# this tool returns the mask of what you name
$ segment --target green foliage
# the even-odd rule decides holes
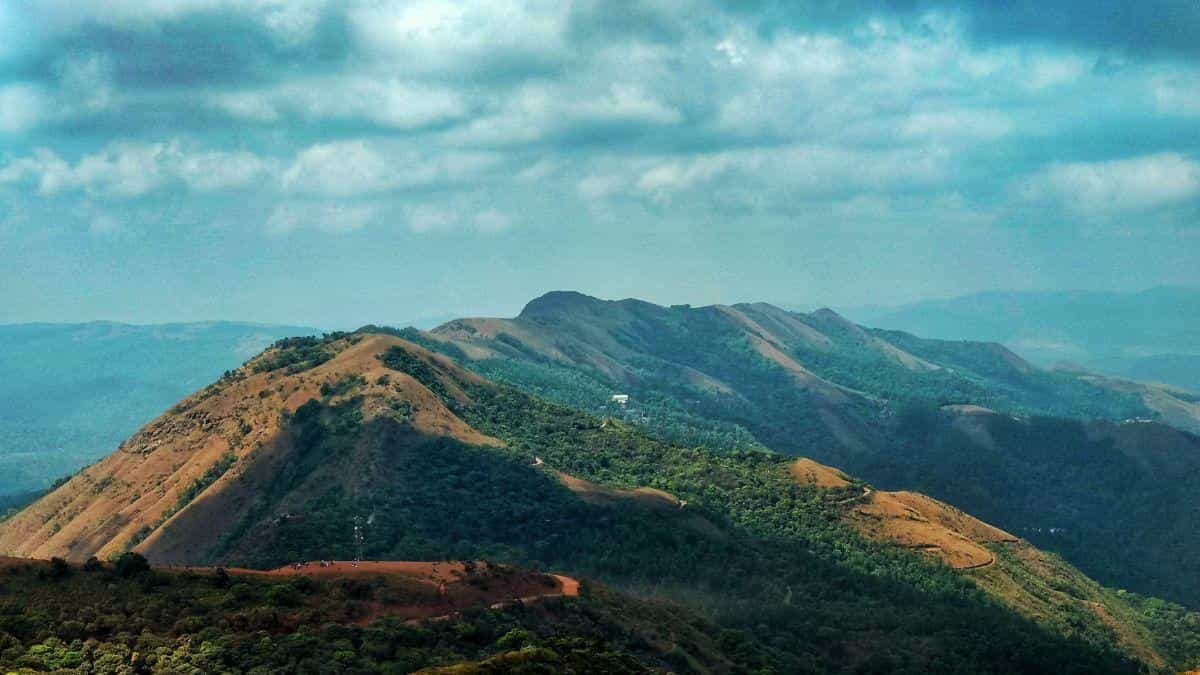
[[[1154,637],[1155,645],[1168,660],[1182,670],[1200,670],[1200,613],[1189,610],[1181,605],[1122,591],[1118,591],[1119,595],[1137,610]]]
[[[380,360],[386,367],[406,373],[439,396],[453,409],[456,404],[449,396],[437,373],[431,365],[405,348],[393,346],[380,356]]]
[[[253,372],[268,372],[282,369],[287,374],[293,374],[313,368],[333,358],[333,352],[326,348],[329,343],[350,337],[350,334],[342,332],[332,332],[319,337],[308,336],[283,338],[275,342],[265,354],[254,362],[252,368]]]
[[[238,578],[235,585],[213,583],[213,576],[188,572],[140,571],[136,579],[112,569],[46,580],[46,564],[32,563],[0,570],[5,594],[0,609],[0,668],[5,672],[159,673],[404,673],[430,667],[464,664],[458,672],[484,672],[503,665],[513,672],[532,667],[537,672],[646,672],[669,665],[657,631],[660,626],[673,626],[671,644],[683,658],[705,670],[729,671],[733,664],[719,649],[719,629],[705,618],[675,606],[629,599],[598,588],[577,599],[543,601],[536,610],[516,604],[503,609],[470,608],[448,621],[430,621],[416,626],[393,617],[358,626],[372,607],[346,596],[342,580]],[[373,579],[354,582],[401,604],[429,594],[423,583],[401,579]],[[738,657],[760,662],[766,655],[752,646]]]
[[[359,375],[347,375],[334,382],[323,382],[320,388],[321,395],[325,397],[331,397],[344,395],[359,388],[365,384],[365,379]]]
[[[117,557],[115,561],[115,571],[118,577],[127,579],[132,578],[149,571],[150,567],[148,562],[144,557],[137,553],[133,552],[125,552]]]
[[[755,347],[754,331],[714,309],[667,308],[596,301],[583,311],[564,310],[516,319],[520,327],[550,343],[567,359],[551,361],[509,338],[486,343],[502,356],[469,363],[477,373],[597,416],[615,414],[604,407],[611,393],[629,393],[640,414],[632,418],[651,434],[668,441],[722,451],[762,447],[831,464],[885,488],[916,489],[1060,553],[1104,583],[1166,597],[1199,607],[1200,536],[1186,510],[1200,484],[1200,460],[1187,447],[1174,451],[1191,470],[1179,470],[1168,479],[1141,466],[1109,441],[1087,439],[1082,419],[1152,417],[1137,395],[1104,388],[1069,374],[1036,370],[997,344],[922,339],[905,333],[864,329],[827,312],[792,314],[759,306],[739,305],[736,309],[770,333],[778,351],[821,378],[868,396],[836,390],[824,397]],[[997,448],[965,435],[938,407],[969,402],[1029,419],[991,433]],[[718,381],[729,389],[707,386],[697,372]],[[897,358],[900,349],[928,364]],[[614,370],[625,380],[612,381]]]
[[[1200,534],[1188,512],[1181,512],[1179,505],[1191,503],[1200,487],[1199,458],[1188,456],[1188,448],[1200,449],[1200,439],[1179,432],[1183,445],[1166,446],[1183,468],[1170,477],[1145,469],[1141,459],[1115,446],[1113,439],[1096,432],[1080,421],[1051,417],[982,416],[967,422],[982,431],[969,434],[955,423],[956,417],[931,406],[912,405],[898,415],[892,453],[851,460],[845,468],[856,474],[885,477],[884,487],[902,487],[932,495],[1027,539],[1042,548],[1058,552],[1090,576],[1107,585],[1164,596],[1200,607],[1200,591],[1194,583],[1200,570],[1200,561],[1180,551],[1200,551]],[[1162,436],[1147,428],[1145,453],[1153,457]]]
[[[301,407],[288,423],[297,451],[237,534],[229,539],[221,559],[240,565],[271,566],[302,558],[344,558],[354,554],[350,526],[356,516],[372,515],[364,530],[367,559],[495,559],[543,569],[562,569],[686,604],[732,631],[720,643],[745,669],[773,668],[779,672],[850,671],[887,652],[897,667],[932,672],[1001,672],[1070,669],[1113,673],[1137,668],[1107,642],[1097,620],[1063,607],[1063,625],[1079,625],[1065,636],[1042,628],[994,604],[961,575],[898,550],[865,541],[843,525],[834,495],[795,483],[786,472],[786,459],[764,452],[715,453],[660,442],[618,422],[608,423],[506,388],[455,381],[471,398],[459,411],[472,426],[507,442],[500,448],[472,447],[448,438],[424,436],[387,417],[364,422],[348,408],[314,401]],[[552,467],[609,487],[658,487],[688,501],[685,508],[620,497],[590,503],[568,490],[545,467]],[[319,476],[342,467],[374,467],[361,481],[322,481]],[[408,372],[424,373],[414,361],[394,354],[387,360]],[[273,521],[285,502],[304,517]],[[663,656],[677,668],[687,656]],[[544,460],[543,468],[531,466],[534,455]]]
[[[605,381],[599,376],[551,362],[536,362],[497,358],[471,362],[470,368],[488,379],[518,387],[538,397],[599,416],[628,417],[649,433],[663,440],[683,445],[708,447],[716,451],[743,449],[765,449],[746,428],[734,423],[702,416],[695,411],[696,399],[678,398],[638,385],[630,387]],[[633,397],[632,412],[614,405],[609,401],[614,393],[628,393]]]

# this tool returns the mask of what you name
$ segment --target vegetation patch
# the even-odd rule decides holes
[[[252,370],[257,373],[274,371],[282,369],[286,374],[293,374],[311,369],[333,358],[334,354],[326,347],[332,342],[347,337],[348,333],[337,332],[327,334],[321,337],[309,336],[286,338],[276,341],[266,353],[252,364]]]

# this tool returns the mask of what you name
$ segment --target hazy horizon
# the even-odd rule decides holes
[[[688,0],[655,4],[371,2],[188,0],[90,5],[56,1],[0,5],[0,322],[111,320],[139,323],[224,319],[341,326],[457,315],[511,315],[547,289],[571,289],[606,298],[638,297],[662,304],[764,301],[787,305],[890,305],[988,290],[1089,289],[1131,291],[1161,285],[1200,286],[1200,42],[1200,9],[1193,5],[1063,3],[1053,12],[1038,3],[791,3]]]
[[[229,323],[278,327],[310,328],[324,330],[352,330],[371,324],[395,327],[412,326],[423,329],[429,329],[455,319],[486,317],[510,318],[518,315],[525,304],[547,293],[562,291],[581,292],[576,289],[560,288],[546,290],[529,297],[511,308],[490,312],[469,312],[406,317],[396,320],[369,318],[344,324],[326,323],[301,317],[282,321],[264,321],[252,318],[224,317],[213,317],[184,320],[142,321],[116,319],[108,317],[65,320],[1,321],[0,327],[43,324],[111,324],[150,327],[187,324],[210,324]],[[958,295],[921,297],[889,303],[873,303],[845,305],[815,301],[791,301],[780,299],[744,298],[725,303],[697,301],[684,303],[668,300],[654,300],[640,296],[612,297],[588,293],[584,294],[606,301],[641,300],[664,306],[683,304],[701,306],[765,302],[791,311],[810,312],[824,308],[832,309],[840,313],[897,309],[927,303],[947,302],[963,298],[994,294],[1102,294],[1133,295],[1166,289],[1177,289],[1200,292],[1200,287],[1180,285],[1158,285],[1128,291],[1105,289],[1063,288],[1059,289],[986,289]],[[851,315],[856,322],[862,320]]]

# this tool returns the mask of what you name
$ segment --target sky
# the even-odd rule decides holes
[[[1200,285],[1200,5],[1193,0],[944,2],[654,0],[646,2],[349,0],[0,0],[0,322],[106,320],[141,322],[234,319],[340,328],[460,315],[513,315],[528,300],[554,288],[669,303],[885,304],[992,289],[1139,289],[1161,284]]]

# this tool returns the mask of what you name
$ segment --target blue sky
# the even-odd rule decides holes
[[[225,318],[339,327],[459,314],[511,314],[534,295],[560,288],[669,303],[763,300],[796,305],[889,303],[996,288],[1137,289],[1159,284],[1200,285],[1200,5],[1191,0],[1127,2],[780,2],[673,0],[640,3],[261,0],[7,1],[0,4],[0,321],[111,319],[144,322]]]

